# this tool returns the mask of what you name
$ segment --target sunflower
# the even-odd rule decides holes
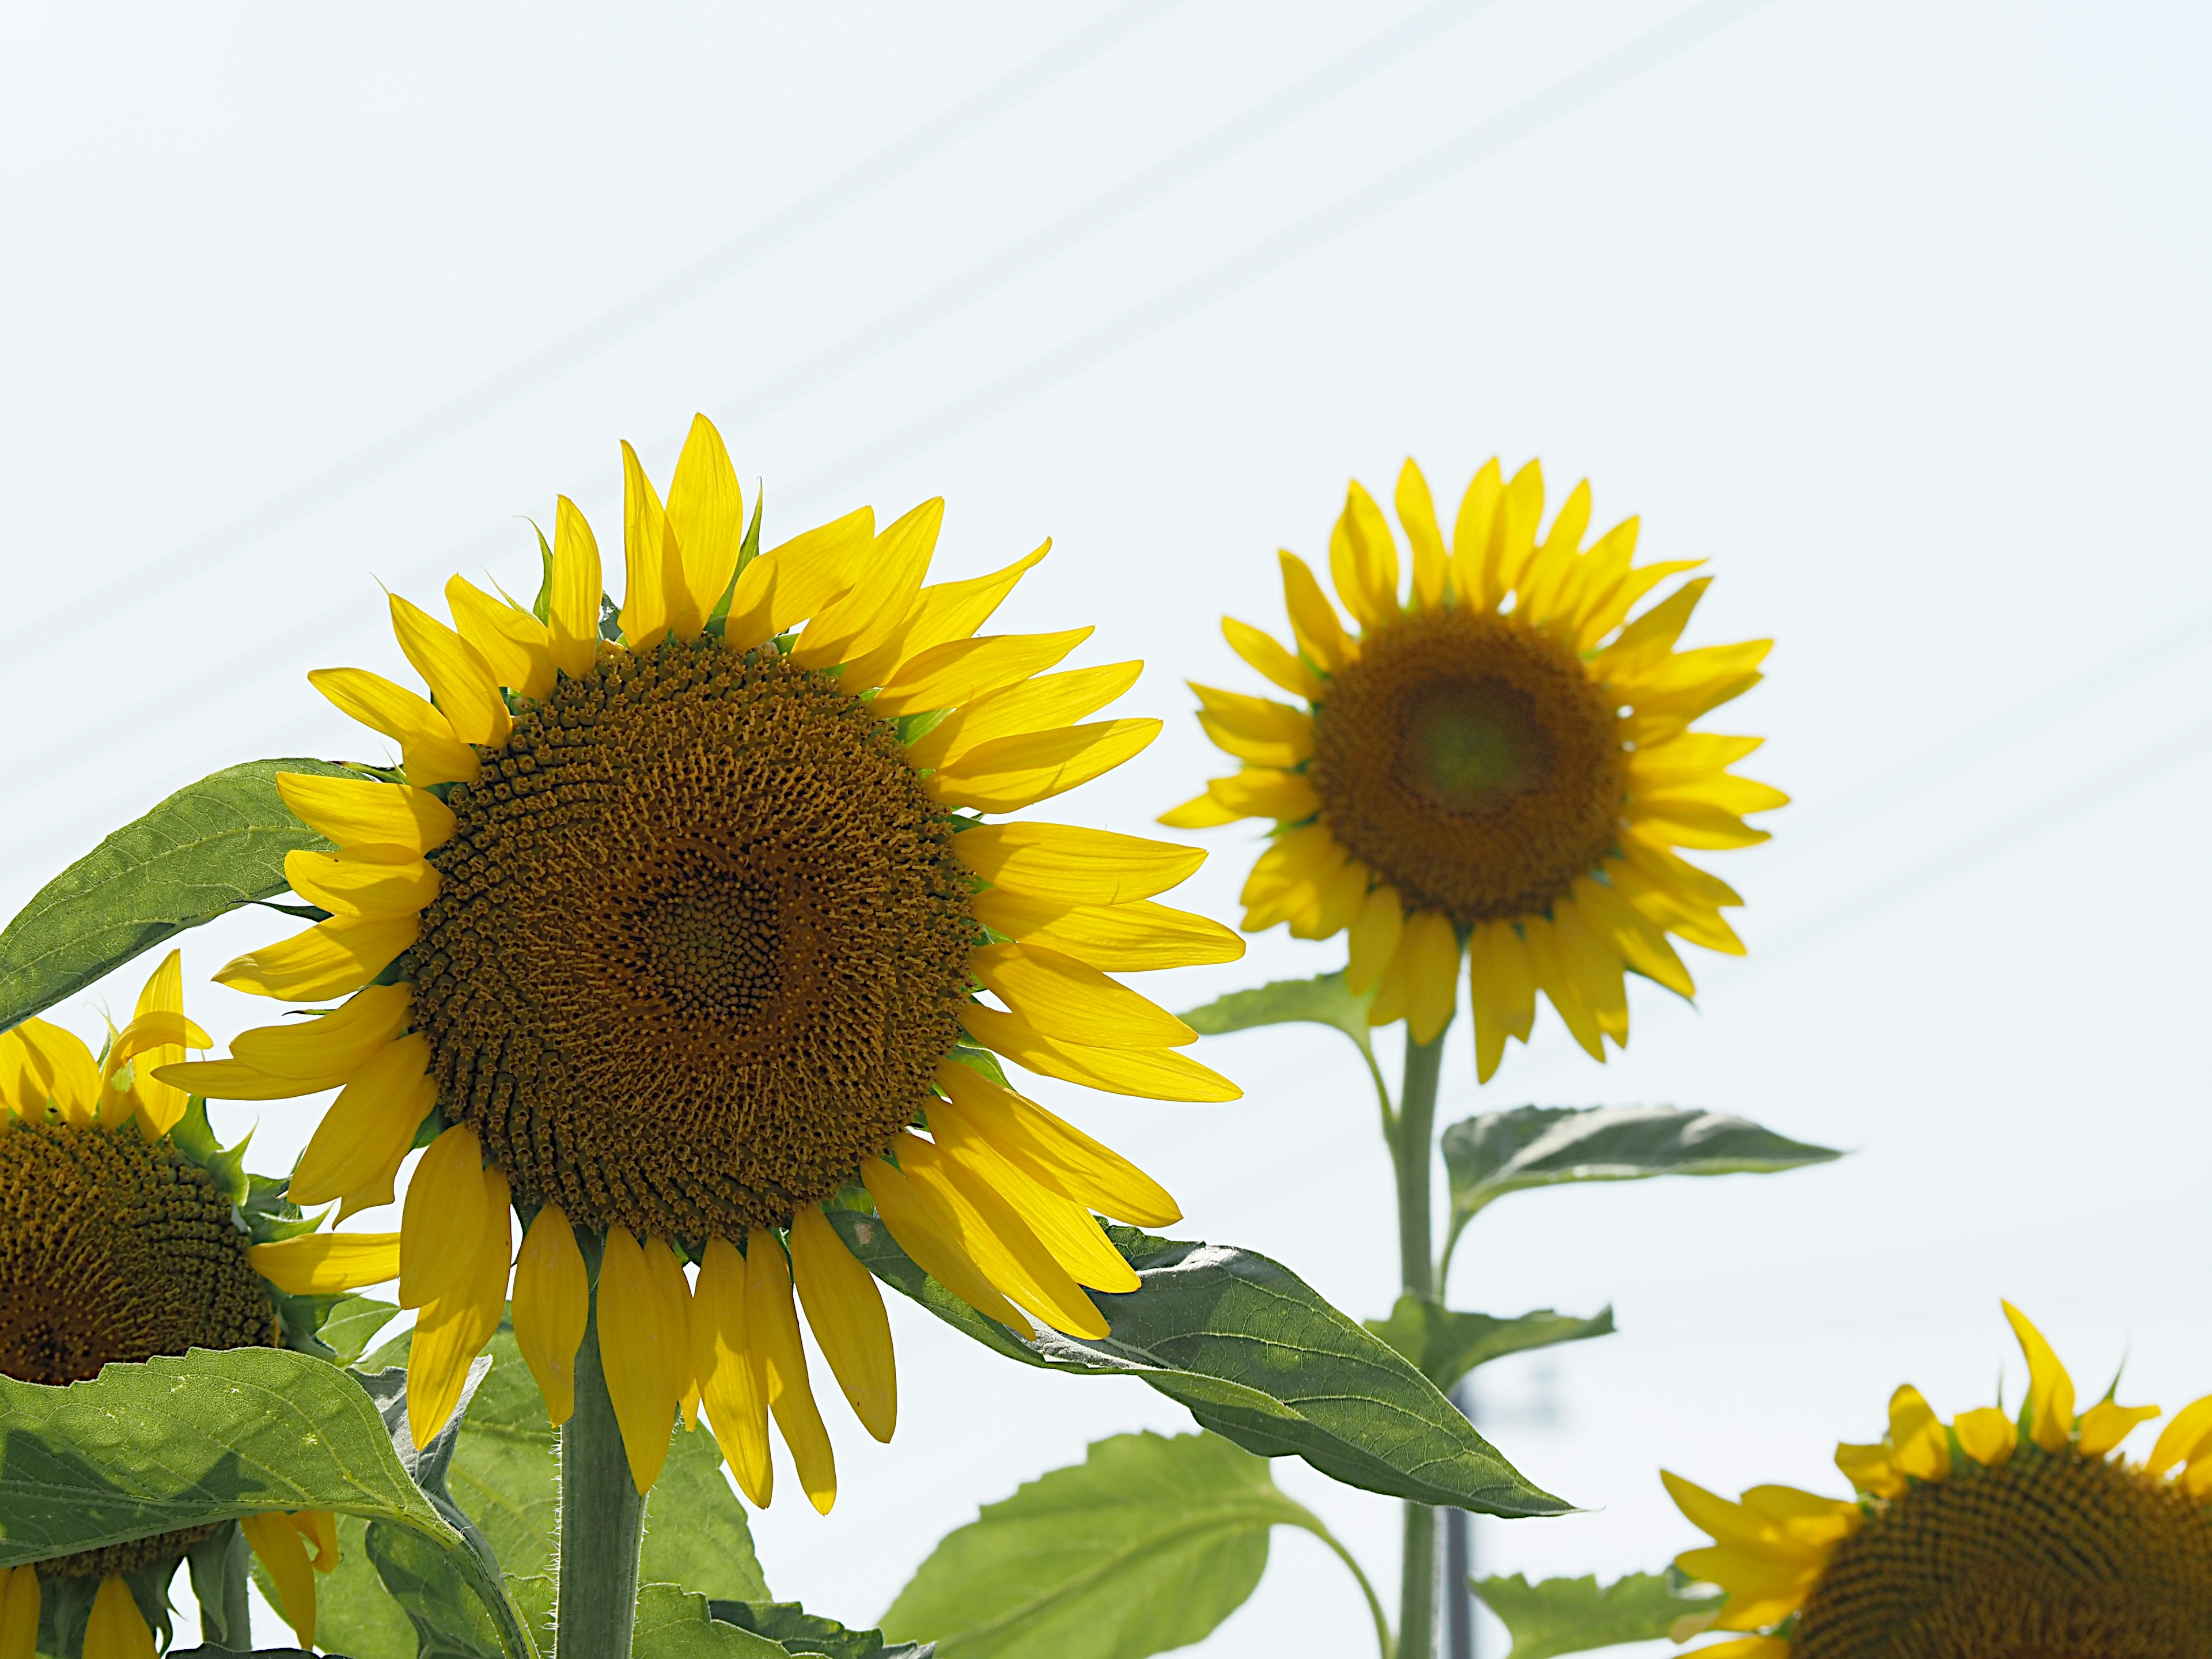
[[[151,1066],[212,1043],[182,1012],[180,957],[173,951],[145,983],[132,1018],[97,1054],[72,1033],[34,1018],[0,1036],[0,1374],[22,1382],[58,1386],[95,1376],[105,1364],[202,1350],[283,1345],[289,1281],[303,1251],[323,1261],[325,1279],[388,1277],[397,1240],[359,1235],[334,1246],[321,1238],[256,1243],[256,1234],[295,1233],[308,1224],[260,1213],[258,1230],[241,1224],[230,1176],[179,1143],[190,1103],[182,1091],[149,1075]],[[213,1528],[154,1536],[0,1571],[0,1659],[31,1659],[38,1643],[46,1584],[58,1586],[64,1604],[88,1595],[85,1659],[145,1659],[155,1649],[143,1604],[159,1610],[182,1553]],[[322,1512],[250,1516],[240,1524],[277,1586],[284,1615],[304,1647],[312,1647],[316,1618],[314,1571],[331,1571],[338,1561],[334,1519]]]
[[[2197,1659],[2212,1647],[2212,1395],[2196,1401],[2168,1419],[2143,1463],[2113,1455],[2130,1433],[2160,1408],[2118,1405],[2112,1392],[2077,1416],[2074,1382],[2035,1326],[2008,1303],[2002,1306],[2028,1362],[2028,1393],[2016,1418],[1984,1406],[1943,1422],[1914,1387],[1899,1387],[1890,1401],[1888,1432],[1879,1444],[1839,1444],[1835,1461],[1858,1495],[1841,1501],[1782,1486],[1754,1486],[1734,1504],[1668,1473],[1662,1476],[1679,1507],[1716,1542],[1676,1559],[1682,1571],[1722,1586],[1729,1598],[1717,1614],[1695,1616],[1678,1640],[1705,1628],[1760,1633],[1698,1650],[1698,1659],[2029,1659],[2029,1656],[2095,1656],[2095,1659]]]
[[[1421,471],[1407,460],[1395,499],[1412,553],[1410,592],[1401,599],[1399,546],[1379,507],[1356,481],[1330,539],[1330,571],[1358,632],[1349,631],[1306,564],[1287,550],[1279,556],[1295,652],[1257,628],[1225,617],[1227,641],[1249,665],[1304,706],[1196,684],[1201,727],[1243,767],[1159,820],[1188,830],[1260,817],[1276,823],[1243,891],[1247,932],[1287,921],[1293,936],[1317,940],[1349,932],[1348,987],[1375,996],[1369,1017],[1376,1025],[1406,1018],[1415,1042],[1433,1042],[1453,1015],[1462,951],[1468,958],[1480,1079],[1494,1074],[1509,1036],[1527,1040],[1540,990],[1594,1059],[1628,1037],[1624,972],[1638,972],[1688,998],[1694,984],[1666,935],[1735,954],[1744,948],[1719,912],[1741,898],[1674,849],[1744,847],[1768,839],[1742,815],[1784,805],[1786,795],[1726,771],[1762,740],[1690,731],[1692,722],[1757,684],[1769,641],[1680,652],[1674,647],[1710,578],[1694,579],[1631,620],[1630,612],[1661,583],[1702,562],[1632,564],[1638,523],[1631,518],[1583,549],[1591,511],[1588,484],[1578,484],[1538,541],[1544,486],[1533,460],[1506,483],[1494,459],[1478,471],[1462,503],[1448,550]]]
[[[1153,902],[1202,861],[1193,849],[1077,826],[988,823],[1104,774],[1153,739],[1157,720],[1083,721],[1134,682],[1138,662],[1048,673],[1092,631],[977,636],[977,630],[1050,544],[992,575],[925,586],[943,508],[932,500],[879,530],[866,507],[759,554],[722,441],[702,416],[692,424],[665,503],[625,443],[625,602],[603,601],[599,546],[582,514],[562,497],[536,608],[450,582],[450,627],[397,596],[389,603],[398,643],[432,698],[355,668],[312,673],[324,695],[400,745],[402,767],[374,778],[280,777],[284,799],[336,849],[289,855],[291,887],[329,919],[222,969],[222,983],[294,1003],[349,998],[318,1018],[241,1034],[229,1057],[163,1073],[208,1096],[269,1099],[341,1088],[293,1174],[291,1198],[352,1211],[391,1201],[401,1159],[427,1139],[402,1210],[398,1301],[418,1310],[408,1405],[418,1443],[444,1423],[509,1293],[513,1211],[526,1223],[512,1278],[514,1329],[557,1425],[574,1409],[574,1364],[595,1310],[599,1356],[637,1490],[653,1486],[678,1412],[693,1425],[702,1400],[722,1452],[755,1504],[769,1502],[771,1411],[809,1498],[826,1513],[836,1479],[799,1338],[799,1310],[860,1422],[888,1441],[896,1416],[894,1359],[881,1296],[827,1212],[863,1233],[878,1221],[932,1276],[990,1318],[1103,1337],[1108,1325],[1085,1291],[1138,1288],[1091,1212],[1149,1226],[1179,1218],[1169,1194],[1133,1165],[1008,1085],[997,1061],[1111,1093],[1188,1101],[1234,1099],[1235,1086],[1178,1051],[1195,1033],[1108,974],[1235,959],[1243,945],[1227,928]]]

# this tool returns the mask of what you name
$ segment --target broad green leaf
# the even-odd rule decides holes
[[[1264,1572],[1273,1526],[1299,1526],[1338,1547],[1319,1519],[1277,1489],[1267,1462],[1212,1434],[1168,1437],[1146,1431],[1093,1443],[1085,1463],[1046,1473],[940,1540],[884,1617],[888,1632],[937,1641],[939,1659],[1010,1659],[1045,1653],[1060,1659],[1137,1659],[1200,1641],[1249,1598]]]
[[[807,1613],[799,1602],[735,1601],[716,1599],[708,1603],[714,1618],[774,1640],[786,1652],[793,1655],[823,1656],[823,1659],[930,1659],[937,1645],[930,1642],[886,1644],[880,1630],[853,1630],[835,1620]]]
[[[492,1650],[512,1659],[534,1659],[498,1577],[430,1496],[411,1479],[375,1402],[349,1374],[321,1360],[283,1349],[246,1348],[108,1365],[96,1378],[58,1388],[0,1379],[0,1567],[270,1511],[318,1509],[369,1519],[422,1562],[434,1562],[462,1587],[501,1638]]]
[[[265,899],[286,889],[283,862],[287,852],[330,845],[295,817],[277,794],[274,779],[280,770],[344,776],[349,769],[317,759],[290,758],[257,761],[228,768],[184,788],[113,834],[40,890],[0,934],[0,1030],[43,1011],[173,936],[248,902]]]
[[[1581,1182],[1631,1180],[1656,1176],[1779,1172],[1839,1158],[1838,1150],[1797,1142],[1747,1120],[1692,1108],[1648,1107],[1566,1108],[1531,1106],[1473,1116],[1445,1129],[1441,1142],[1451,1191],[1453,1237],[1480,1208],[1510,1193],[1531,1188]]]
[[[1024,1363],[1079,1375],[1132,1375],[1188,1407],[1200,1424],[1264,1456],[1297,1455],[1335,1480],[1388,1495],[1508,1516],[1563,1514],[1571,1506],[1528,1484],[1404,1358],[1269,1258],[1233,1248],[1160,1239],[1123,1226],[1106,1229],[1115,1248],[1139,1273],[1141,1289],[1125,1295],[1090,1293],[1110,1324],[1109,1336],[1094,1342],[1048,1330],[1027,1337],[981,1316],[926,1275],[872,1215],[838,1209],[828,1212],[855,1255],[878,1277],[988,1347]]]
[[[1432,1299],[1401,1295],[1388,1320],[1364,1322],[1368,1328],[1413,1363],[1441,1390],[1448,1392],[1474,1369],[1509,1354],[1611,1334],[1614,1328],[1611,1307],[1586,1320],[1542,1309],[1512,1319],[1450,1310]]]
[[[323,1342],[333,1351],[341,1364],[349,1365],[359,1360],[367,1346],[399,1312],[396,1304],[350,1293],[337,1297],[322,1321],[319,1334]]]
[[[314,1659],[313,1656],[302,1650],[289,1648],[258,1649],[244,1652],[235,1652],[223,1648],[203,1645],[189,1648],[171,1647],[167,1652],[166,1659]],[[343,1659],[358,1659],[358,1656],[348,1655]]]
[[[632,1659],[785,1659],[789,1650],[773,1640],[713,1617],[707,1596],[665,1583],[649,1583],[641,1584],[631,1646]]]
[[[1664,1574],[1632,1574],[1601,1588],[1595,1577],[1547,1579],[1531,1585],[1522,1575],[1469,1581],[1472,1589],[1506,1626],[1513,1639],[1508,1659],[1540,1659],[1630,1642],[1669,1637],[1677,1620],[1711,1613],[1720,1605],[1717,1596],[1686,1594],[1686,1580],[1671,1568]]]
[[[1228,994],[1179,1016],[1195,1030],[1208,1036],[1285,1023],[1315,1023],[1340,1030],[1358,1045],[1371,1068],[1374,1065],[1367,1014],[1373,1000],[1372,993],[1362,997],[1348,991],[1341,970],[1308,980],[1273,981],[1263,986]]]

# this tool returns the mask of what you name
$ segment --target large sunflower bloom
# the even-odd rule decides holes
[[[1693,721],[1756,684],[1769,641],[1679,652],[1675,644],[1710,579],[1692,580],[1631,621],[1630,613],[1658,584],[1698,562],[1633,565],[1638,522],[1631,518],[1583,549],[1591,510],[1588,484],[1577,485],[1539,541],[1544,486],[1533,460],[1506,483],[1492,459],[1466,491],[1448,549],[1421,472],[1409,459],[1396,485],[1396,509],[1412,552],[1410,590],[1401,597],[1399,546],[1380,508],[1356,481],[1331,538],[1329,568],[1358,632],[1349,630],[1302,559],[1279,555],[1295,651],[1249,624],[1224,618],[1228,642],[1248,664],[1303,706],[1197,685],[1202,728],[1243,767],[1160,819],[1184,830],[1261,817],[1276,823],[1243,892],[1247,932],[1287,922],[1294,937],[1319,939],[1349,932],[1348,986],[1375,995],[1369,1018],[1377,1025],[1405,1018],[1416,1042],[1432,1042],[1452,1018],[1462,952],[1468,956],[1480,1079],[1494,1073],[1509,1036],[1527,1040],[1540,991],[1593,1058],[1628,1038],[1624,972],[1635,971],[1689,997],[1695,987],[1666,935],[1735,954],[1743,948],[1719,911],[1741,900],[1674,849],[1740,848],[1768,838],[1742,815],[1784,805],[1787,796],[1726,771],[1762,740],[1690,731]]]
[[[2026,1656],[2098,1656],[2100,1659],[2200,1659],[2212,1643],[2212,1395],[2170,1418],[2143,1463],[2113,1455],[2135,1427],[2161,1414],[2158,1407],[2121,1407],[2111,1395],[2076,1415],[2075,1385],[2048,1342],[2015,1308],[2003,1304],[2027,1361],[2028,1391],[2016,1419],[1994,1406],[1968,1410],[1945,1425],[1913,1386],[1899,1387],[1890,1401],[1888,1432],[1878,1444],[1839,1444],[1835,1461],[1858,1495],[1843,1501],[1782,1486],[1754,1486],[1734,1504],[1669,1473],[1662,1476],[1681,1510],[1716,1541],[1676,1558],[1680,1570],[1728,1591],[1726,1604],[1696,1627],[1758,1633],[1698,1650],[1694,1659],[2022,1659]]]
[[[24,1382],[56,1386],[95,1376],[105,1364],[207,1349],[281,1345],[282,1332],[271,1292],[288,1289],[277,1267],[304,1248],[337,1262],[325,1243],[254,1245],[234,1219],[234,1194],[170,1138],[189,1104],[182,1091],[148,1075],[150,1066],[212,1044],[182,1011],[180,957],[173,951],[147,981],[132,1019],[96,1054],[71,1032],[34,1018],[0,1036],[0,1374]],[[46,1581],[89,1581],[93,1591],[84,1659],[151,1659],[154,1637],[133,1589],[155,1597],[201,1530],[161,1535],[0,1571],[0,1659],[33,1659]],[[337,1565],[336,1524],[327,1513],[304,1511],[249,1516],[240,1524],[277,1586],[284,1615],[305,1648],[313,1646],[316,1617],[315,1574]],[[397,1241],[360,1236],[336,1248],[357,1272],[387,1278]]]
[[[1109,771],[1157,735],[1158,720],[1080,722],[1133,683],[1137,662],[1047,674],[1092,630],[975,636],[1042,549],[990,576],[925,586],[943,507],[933,500],[879,530],[866,508],[748,558],[738,483],[717,433],[697,419],[664,502],[625,444],[625,603],[603,607],[599,547],[581,514],[560,500],[541,615],[453,580],[450,627],[395,596],[392,625],[433,700],[358,669],[310,676],[331,700],[400,744],[404,765],[386,781],[281,777],[285,799],[338,850],[290,855],[292,888],[331,919],[224,969],[223,983],[295,1003],[352,994],[325,1017],[241,1034],[229,1059],[167,1073],[209,1095],[269,1099],[342,1087],[295,1170],[292,1199],[355,1209],[390,1201],[401,1158],[428,1138],[402,1213],[398,1300],[417,1310],[408,1404],[418,1443],[444,1423],[509,1293],[512,1206],[527,1223],[512,1280],[514,1328],[557,1425],[574,1410],[574,1363],[595,1309],[599,1356],[638,1490],[658,1477],[673,1419],[700,1405],[746,1493],[769,1501],[771,1412],[811,1501],[828,1510],[836,1475],[799,1337],[799,1309],[860,1423],[887,1441],[896,1413],[893,1352],[879,1292],[823,1209],[869,1208],[916,1262],[988,1316],[1100,1337],[1108,1327],[1086,1291],[1138,1288],[1091,1212],[1160,1225],[1180,1215],[1166,1192],[1122,1158],[1005,1085],[993,1053],[1037,1073],[1115,1093],[1180,1100],[1233,1099],[1235,1087],[1178,1051],[1195,1034],[1107,973],[1234,959],[1242,943],[1216,923],[1152,902],[1201,861],[1189,848],[1057,823],[987,823]],[[603,1240],[593,1302],[585,1255]]]

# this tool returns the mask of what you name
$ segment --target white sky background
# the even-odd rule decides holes
[[[8,912],[107,830],[216,766],[262,754],[377,752],[301,678],[319,664],[400,671],[376,579],[427,602],[456,568],[531,591],[538,517],[566,489],[618,546],[617,436],[664,478],[694,409],[719,420],[745,477],[765,477],[770,542],[854,505],[949,498],[941,573],[981,572],[1054,536],[1057,550],[1001,615],[1009,628],[1100,625],[1079,661],[1150,660],[1124,710],[1171,717],[1145,757],[1044,812],[1138,831],[1214,769],[1179,678],[1259,689],[1219,641],[1222,611],[1278,628],[1277,545],[1321,556],[1349,475],[1384,494],[1409,452],[1449,501],[1486,456],[1543,457],[1555,501],[1589,475],[1601,526],[1641,513],[1646,556],[1712,561],[1693,643],[1775,635],[1769,683],[1713,724],[1772,735],[1749,769],[1793,793],[1771,848],[1707,860],[1747,895],[1745,963],[1698,957],[1699,1012],[1645,986],[1630,1054],[1598,1070],[1548,1017],[1479,1099],[1460,1025],[1441,1117],[1521,1103],[1699,1103],[1856,1152],[1810,1174],[1520,1196],[1477,1224],[1449,1291],[1459,1307],[1617,1309],[1623,1334],[1485,1373],[1493,1437],[1529,1476],[1591,1512],[1480,1528],[1486,1565],[1538,1574],[1651,1569],[1697,1540],[1656,1484],[1662,1462],[1721,1488],[1781,1479],[1836,1491],[1832,1442],[1877,1436],[1888,1390],[1910,1376],[1947,1412],[1983,1402],[2009,1350],[1996,1298],[2023,1304],[2095,1389],[2129,1352],[2130,1394],[2176,1407],[2210,1388],[2201,944],[2212,912],[2183,859],[2211,801],[2206,717],[2208,122],[2197,81],[2212,28],[2193,7],[1781,0],[1719,11],[1644,0],[1352,6],[1157,4],[407,9],[377,21],[267,7],[13,9],[0,23],[0,479],[9,514],[1,695],[12,710],[0,898]],[[777,1594],[869,1623],[942,1533],[1105,1434],[1188,1420],[1137,1382],[1060,1380],[1009,1365],[900,1304],[900,1433],[879,1449],[832,1406],[842,1498],[826,1521],[787,1492],[755,1530]],[[1355,1057],[1334,1033],[1293,1027],[1205,1045],[1249,1092],[1233,1106],[1135,1104],[1040,1086],[1175,1190],[1200,1235],[1269,1252],[1356,1314],[1385,1311],[1395,1285],[1387,1164]],[[1360,1651],[1371,1639],[1354,1589],[1310,1538],[1281,1532],[1267,1582],[1206,1652]],[[731,244],[745,260],[374,460],[362,453]],[[204,982],[223,959],[293,925],[264,912],[186,938],[194,1013],[223,1040],[267,1008]],[[1394,1583],[1396,1508],[1282,1462],[1277,1475]],[[925,124],[1103,18],[1119,29],[931,152]],[[1145,987],[1172,1006],[1342,960],[1273,933],[1241,963]],[[1527,130],[1438,165],[1418,195],[1376,198],[1408,162],[1565,86]],[[1364,50],[1365,77],[1296,94],[1237,151],[1155,165]],[[1254,847],[1233,829],[1183,901],[1226,915]],[[262,1108],[256,1166],[282,1169],[303,1142],[311,1104]],[[57,1012],[83,1032],[131,1000],[147,963]],[[871,157],[879,182],[820,208],[820,189]],[[1556,1421],[1530,1418],[1542,1366],[1556,1377]],[[1034,258],[1008,252],[1075,213]]]

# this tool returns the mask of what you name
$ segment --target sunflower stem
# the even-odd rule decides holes
[[[1435,1296],[1436,1281],[1431,1205],[1432,1142],[1437,1091],[1442,1061],[1443,1032],[1426,1045],[1413,1042],[1409,1029],[1393,1152],[1397,1188],[1402,1292],[1424,1297]],[[1436,1510],[1409,1501],[1405,1506],[1397,1659],[1431,1659],[1435,1653],[1437,1597],[1437,1534]]]
[[[601,1255],[601,1240],[580,1231],[576,1237],[594,1288],[586,1331],[574,1363],[574,1411],[561,1430],[560,1547],[556,1634],[558,1659],[629,1659],[646,1501],[635,1488],[600,1361],[596,1312],[596,1283]]]

